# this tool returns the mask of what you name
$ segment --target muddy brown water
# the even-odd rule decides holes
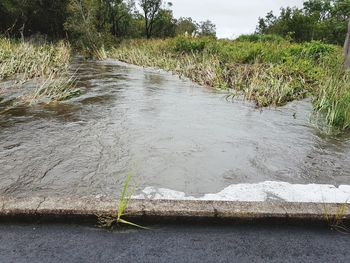
[[[60,104],[41,105],[15,108],[0,117],[0,195],[23,196],[32,195],[39,196],[56,195],[89,196],[103,195],[112,196],[117,194],[126,175],[131,171],[139,189],[149,186],[168,188],[197,196],[207,193],[215,193],[230,185],[240,183],[257,183],[265,181],[280,181],[292,183],[350,184],[350,134],[335,137],[323,136],[309,121],[312,107],[309,100],[294,102],[280,108],[259,110],[250,103],[237,100],[233,102],[225,100],[225,94],[197,86],[190,82],[160,71],[139,68],[112,61],[99,62],[76,59],[73,65],[77,72],[83,95]]]

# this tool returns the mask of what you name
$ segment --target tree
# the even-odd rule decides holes
[[[152,36],[155,19],[161,8],[162,4],[162,0],[140,0],[139,4],[140,4],[141,9],[143,10],[145,23],[145,30],[146,36],[148,39]]]
[[[63,24],[66,17],[66,7],[68,0],[63,0],[59,1],[53,0],[0,0],[0,14],[1,20],[0,27],[0,31],[10,36],[21,37],[22,39],[26,36],[39,33],[58,38],[64,36],[64,31]]]
[[[110,30],[111,34],[117,37],[125,37],[129,33],[129,29],[131,24],[131,20],[133,19],[133,14],[135,7],[135,3],[131,0],[127,1],[121,0],[100,0],[100,7],[97,15],[98,19],[96,20],[100,21],[100,26],[101,30]]]
[[[270,28],[275,22],[277,18],[274,16],[273,11],[271,11],[266,14],[265,18],[263,18],[259,17],[258,24],[257,29],[256,27],[256,32],[262,34],[267,34]]]
[[[3,9],[7,15],[7,26],[10,26],[7,30],[8,33],[12,33],[14,31],[16,35],[20,35],[23,41],[24,37],[26,28],[28,20],[31,16],[32,10],[36,3],[20,0],[4,0],[1,4],[1,9]],[[8,31],[13,31],[11,32]]]
[[[291,7],[282,8],[279,16],[275,17],[271,11],[265,18],[259,18],[257,29],[257,32],[263,34],[275,34],[283,36],[292,36],[293,40],[299,42],[314,40],[320,40],[328,43],[342,45],[344,42],[344,35],[346,34],[347,30],[348,19],[350,18],[350,0],[310,0],[304,2],[303,8],[289,8]]]
[[[136,7],[135,0],[16,0],[0,0],[0,33],[10,37],[24,38],[39,33],[52,39],[69,38],[75,46],[94,50],[98,50],[103,46],[111,45],[115,43],[116,38],[122,38],[157,37],[162,38],[169,37],[173,37],[178,34],[193,33],[215,36],[215,26],[209,21],[202,22],[201,27],[194,21],[190,18],[181,18],[177,21],[173,15],[171,3],[161,0],[137,0],[142,12]]]
[[[155,37],[164,38],[169,37],[173,37],[175,36],[176,26],[176,21],[173,16],[173,12],[169,9],[160,9],[155,19],[155,20],[153,28],[153,36]]]
[[[100,7],[99,2],[95,0],[70,0],[68,7],[68,16],[65,23],[65,28],[69,33],[71,37],[75,40],[75,45],[81,47],[86,47],[92,50],[98,50],[101,41],[99,37],[98,24],[97,14]]]
[[[207,21],[200,22],[199,29],[199,34],[202,36],[216,37],[216,25],[211,22],[210,20],[205,20]]]
[[[34,1],[26,1],[34,4],[33,8],[30,14],[28,21],[28,30],[27,32],[29,35],[37,33],[44,34],[52,37],[57,39],[65,36],[65,32],[63,24],[67,16],[67,8],[68,0],[59,0],[61,1],[53,0],[38,0]]]
[[[187,18],[182,17],[178,19],[176,23],[176,35],[183,35],[187,33],[188,34],[193,35],[193,34],[198,32],[198,29],[199,25],[189,17]]]

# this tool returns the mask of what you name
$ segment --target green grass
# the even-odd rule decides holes
[[[336,127],[341,130],[346,130],[350,128],[350,76],[347,74],[337,73],[331,72],[329,76],[321,83],[319,91],[315,96],[314,102],[315,112],[320,115],[323,116],[328,128]]]
[[[330,214],[325,205],[324,210],[324,215],[326,223],[328,224],[331,229],[339,232],[344,234],[348,234],[350,233],[350,229],[348,225],[344,223],[345,215],[347,212],[347,207],[348,207],[347,203],[343,203],[339,208],[336,214],[332,216]]]
[[[55,44],[49,43],[43,43],[37,44],[33,42],[22,42],[0,37],[0,81],[9,80],[15,80],[17,85],[24,88],[23,84],[29,81],[33,81],[37,85],[37,89],[21,98],[17,98],[16,103],[30,103],[43,97],[51,101],[59,101],[71,96],[77,92],[74,88],[74,78],[69,72],[69,66],[71,58],[71,50],[69,44],[62,41]]]
[[[130,189],[129,186],[130,181],[132,176],[130,172],[125,180],[121,196],[119,202],[119,206],[116,221],[119,224],[124,224],[139,228],[145,229],[149,229],[147,228],[131,222],[124,219],[123,218],[126,214],[125,215],[125,211],[127,208],[132,195],[133,195],[135,191],[135,187],[134,187]]]
[[[254,101],[258,107],[275,106],[281,106],[291,101],[302,99],[309,95],[313,96],[316,115],[324,120],[330,131],[342,131],[348,129],[350,120],[349,109],[350,100],[348,96],[350,84],[348,75],[341,70],[343,60],[341,48],[336,46],[315,42],[300,44],[294,43],[272,36],[259,37],[255,36],[244,36],[235,41],[221,40],[215,40],[208,38],[179,37],[174,39],[160,40],[133,40],[125,41],[117,47],[109,50],[106,55],[111,58],[115,58],[122,61],[142,66],[155,67],[174,72],[180,76],[184,76],[199,84],[215,88],[229,90],[234,95],[242,95],[248,100]]]
[[[131,198],[135,191],[135,187],[130,187],[130,183],[132,176],[130,172],[126,177],[123,186],[121,194],[119,198],[119,203],[117,212],[115,217],[104,217],[102,215],[99,219],[100,223],[103,227],[111,228],[116,222],[118,226],[119,225],[126,225],[134,227],[143,229],[148,230],[149,228],[139,225],[124,219],[125,216],[127,216],[126,211],[130,202]]]

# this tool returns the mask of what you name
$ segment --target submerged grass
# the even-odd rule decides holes
[[[25,89],[25,83],[31,81],[36,84],[37,88],[28,93],[23,90],[23,96],[14,103],[30,103],[36,100],[43,98],[49,101],[58,101],[73,96],[78,91],[73,89],[74,77],[69,72],[69,65],[71,57],[71,50],[69,44],[62,41],[55,44],[49,43],[35,43],[34,41],[22,42],[0,37],[0,81],[13,80],[12,85],[19,89]]]
[[[70,58],[70,46],[62,41],[56,44],[37,44],[29,42],[21,42],[12,40],[5,38],[0,38],[0,80],[10,78],[15,76],[20,78],[23,81],[35,78],[47,78],[50,76],[59,77],[63,71],[68,69]]]
[[[125,62],[143,66],[160,68],[186,77],[199,84],[221,89],[229,90],[234,95],[243,95],[246,99],[255,101],[257,107],[280,106],[290,101],[302,99],[309,95],[313,96],[316,115],[325,121],[329,131],[342,131],[349,128],[350,82],[348,74],[341,69],[343,59],[341,49],[336,46],[315,42],[300,44],[292,43],[282,39],[269,38],[262,41],[245,38],[233,41],[203,38],[179,37],[174,39],[160,40],[129,40],[107,52],[108,57],[115,58]]]

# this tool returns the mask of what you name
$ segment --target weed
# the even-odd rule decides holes
[[[126,178],[123,187],[121,195],[119,201],[119,205],[116,217],[99,217],[100,224],[104,227],[110,228],[116,223],[119,225],[123,224],[143,229],[150,229],[134,223],[133,223],[122,218],[127,214],[125,212],[128,206],[132,196],[134,194],[135,190],[136,187],[129,188],[130,181],[132,177],[132,173],[129,173]]]
[[[337,215],[331,216],[330,214],[326,207],[324,208],[325,210],[325,219],[327,223],[331,228],[331,229],[345,234],[349,234],[350,232],[350,228],[345,225],[343,219],[344,221],[344,216],[347,211],[348,204],[347,206],[346,202],[345,204],[341,205],[338,210],[336,214]]]

